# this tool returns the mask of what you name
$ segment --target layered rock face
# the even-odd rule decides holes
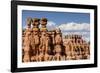
[[[86,42],[82,37],[81,35],[74,34],[70,35],[66,35],[63,39],[62,37],[62,33],[60,29],[57,29],[48,31],[48,29],[46,27],[48,21],[47,18],[40,18],[42,19],[36,18],[27,18],[26,24],[27,26],[25,30],[23,32],[22,40],[23,38],[22,44],[23,42],[22,48],[23,52],[22,53],[22,61],[25,62],[33,62],[50,61],[57,61],[72,60],[89,59],[90,57],[90,43]]]

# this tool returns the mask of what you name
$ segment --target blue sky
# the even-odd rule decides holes
[[[36,18],[34,17],[40,18],[44,17],[48,18],[49,21],[52,21],[56,23],[56,25],[67,23],[71,22],[80,23],[90,23],[90,14],[88,13],[78,13],[72,12],[74,13],[68,12],[55,12],[41,11],[37,11],[27,10],[23,10],[22,13],[22,22],[23,26],[25,26],[25,22],[27,17],[29,17]]]
[[[56,12],[48,11],[50,12],[46,11],[41,11],[27,10],[23,10],[22,13],[22,23],[23,29],[26,25],[26,21],[27,17],[36,18],[43,18],[44,17],[48,19],[48,21],[47,28],[50,29],[56,29],[54,28],[58,27],[62,30],[63,34],[66,34],[64,35],[71,33],[77,33],[83,35],[85,39],[86,38],[88,40],[90,40],[90,13],[83,13],[69,12]]]

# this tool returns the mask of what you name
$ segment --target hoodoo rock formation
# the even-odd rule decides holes
[[[23,45],[22,48],[23,46],[23,51],[22,55],[23,54],[22,58],[23,62],[31,62],[48,61],[53,61],[72,60],[89,59],[90,57],[90,43],[89,43],[83,39],[81,35],[74,34],[70,35],[66,35],[66,36],[62,38],[62,33],[60,29],[57,29],[48,31],[48,29],[46,27],[48,20],[45,18],[40,18],[42,19],[36,18],[27,18],[26,24],[27,26],[25,30],[23,32],[23,37],[22,35],[23,41],[22,40]],[[41,24],[41,28],[40,26]]]

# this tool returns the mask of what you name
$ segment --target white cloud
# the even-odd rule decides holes
[[[27,27],[27,25],[25,25],[21,28],[26,29]],[[31,25],[31,29],[33,27],[32,23]]]
[[[91,40],[90,39],[90,24],[86,23],[79,23],[69,22],[71,23],[62,24],[57,27],[60,28],[63,34],[63,38],[65,34],[66,35],[73,34],[81,35],[83,36],[81,37],[87,41]]]
[[[47,26],[55,26],[56,24],[56,23],[52,21],[48,21],[47,24]]]
[[[53,30],[57,28],[55,27],[57,27],[55,22],[51,21],[48,21],[47,26],[48,31],[49,30]]]
[[[57,27],[59,28],[63,31],[67,31],[71,30],[75,31],[73,30],[83,30],[90,31],[90,25],[87,23],[76,23],[72,22],[70,23],[62,24]]]

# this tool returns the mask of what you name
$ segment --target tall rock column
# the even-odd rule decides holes
[[[23,62],[29,62],[30,60],[30,43],[31,31],[31,20],[32,22],[31,18],[27,18],[26,24],[27,22],[27,27],[26,27],[24,35],[25,35],[24,39],[24,43],[23,41],[24,44],[24,48],[23,46],[24,51]]]
[[[48,31],[46,27],[47,23],[47,19],[46,18],[42,18],[40,22],[41,26],[40,30],[41,32],[40,44],[40,48],[41,52],[46,53],[48,51],[49,43],[49,35],[47,34],[47,30]],[[48,37],[48,38],[47,39],[47,37]]]
[[[55,52],[55,58],[54,56],[55,60],[59,60],[57,61],[61,60],[61,54],[63,49],[62,46],[63,42],[62,41],[62,34],[60,29],[56,29],[55,42],[55,46],[54,44],[55,48],[54,50]]]
[[[33,18],[32,25],[33,25],[32,32],[31,40],[31,44],[33,55],[31,59],[32,61],[34,57],[35,59],[36,55],[38,55],[39,51],[39,45],[40,41],[39,36],[39,31],[40,19],[36,18]]]

